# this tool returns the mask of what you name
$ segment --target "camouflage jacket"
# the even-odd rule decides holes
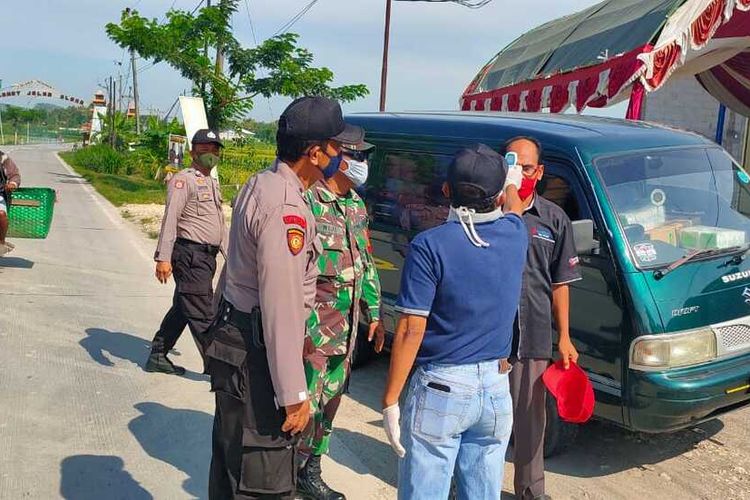
[[[326,355],[346,355],[356,336],[361,306],[368,322],[378,320],[380,315],[380,281],[369,247],[368,216],[363,200],[353,191],[347,197],[339,197],[328,188],[324,181],[319,181],[304,195],[316,220],[317,231],[324,250],[318,260],[320,274],[317,280],[316,301],[313,311],[307,322],[307,335],[318,351]]]

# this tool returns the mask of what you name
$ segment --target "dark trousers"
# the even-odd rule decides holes
[[[173,348],[186,326],[189,327],[202,358],[204,358],[205,343],[205,334],[213,319],[213,292],[212,283],[216,269],[216,256],[219,248],[197,244],[178,239],[174,246],[172,257],[173,276],[176,283],[172,306],[165,316],[152,342],[152,351],[166,354]]]
[[[514,483],[515,496],[519,500],[529,500],[545,494],[543,445],[546,420],[546,408],[545,404],[546,392],[542,376],[549,364],[549,359],[521,359],[511,358],[512,370],[509,375],[510,389],[513,402],[513,429],[514,441],[513,445]]]
[[[295,461],[297,438],[281,431],[285,418],[285,410],[277,405],[262,337],[259,317],[255,319],[246,314],[236,311],[225,302],[220,305],[217,318],[208,335],[211,340],[206,350],[208,371],[211,376],[211,390],[215,392],[216,408],[212,438],[212,455],[209,479],[209,500],[291,499],[295,497],[296,473]]]

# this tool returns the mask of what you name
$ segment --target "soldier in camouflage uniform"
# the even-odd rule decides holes
[[[380,281],[369,249],[368,216],[364,202],[353,189],[364,184],[367,176],[367,164],[364,152],[372,147],[366,143],[359,146],[344,146],[344,157],[339,168],[324,173],[328,178],[317,182],[306,194],[306,200],[316,220],[317,231],[324,250],[318,260],[319,274],[317,282],[316,304],[308,321],[305,343],[304,363],[311,403],[314,412],[300,448],[300,463],[305,462],[299,473],[297,492],[305,498],[327,500],[344,499],[344,495],[331,489],[320,477],[320,457],[328,451],[333,420],[346,384],[360,320],[360,304],[369,326],[369,341],[375,340],[375,351],[381,351],[384,340],[384,331],[379,321],[380,309]]]

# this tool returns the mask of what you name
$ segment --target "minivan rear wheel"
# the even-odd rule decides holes
[[[546,398],[546,423],[544,445],[543,449],[544,457],[548,458],[564,452],[567,448],[573,444],[578,433],[579,425],[566,422],[560,419],[557,409],[557,403],[554,397],[547,391]]]

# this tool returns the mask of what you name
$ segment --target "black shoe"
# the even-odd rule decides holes
[[[150,372],[157,372],[169,374],[181,375],[185,375],[185,369],[182,367],[174,365],[163,353],[156,353],[152,352],[149,357],[145,367],[145,371]]]
[[[297,486],[297,495],[307,500],[345,500],[345,495],[330,488],[323,480],[321,476],[321,457],[318,455],[311,455],[304,466],[299,471]]]

